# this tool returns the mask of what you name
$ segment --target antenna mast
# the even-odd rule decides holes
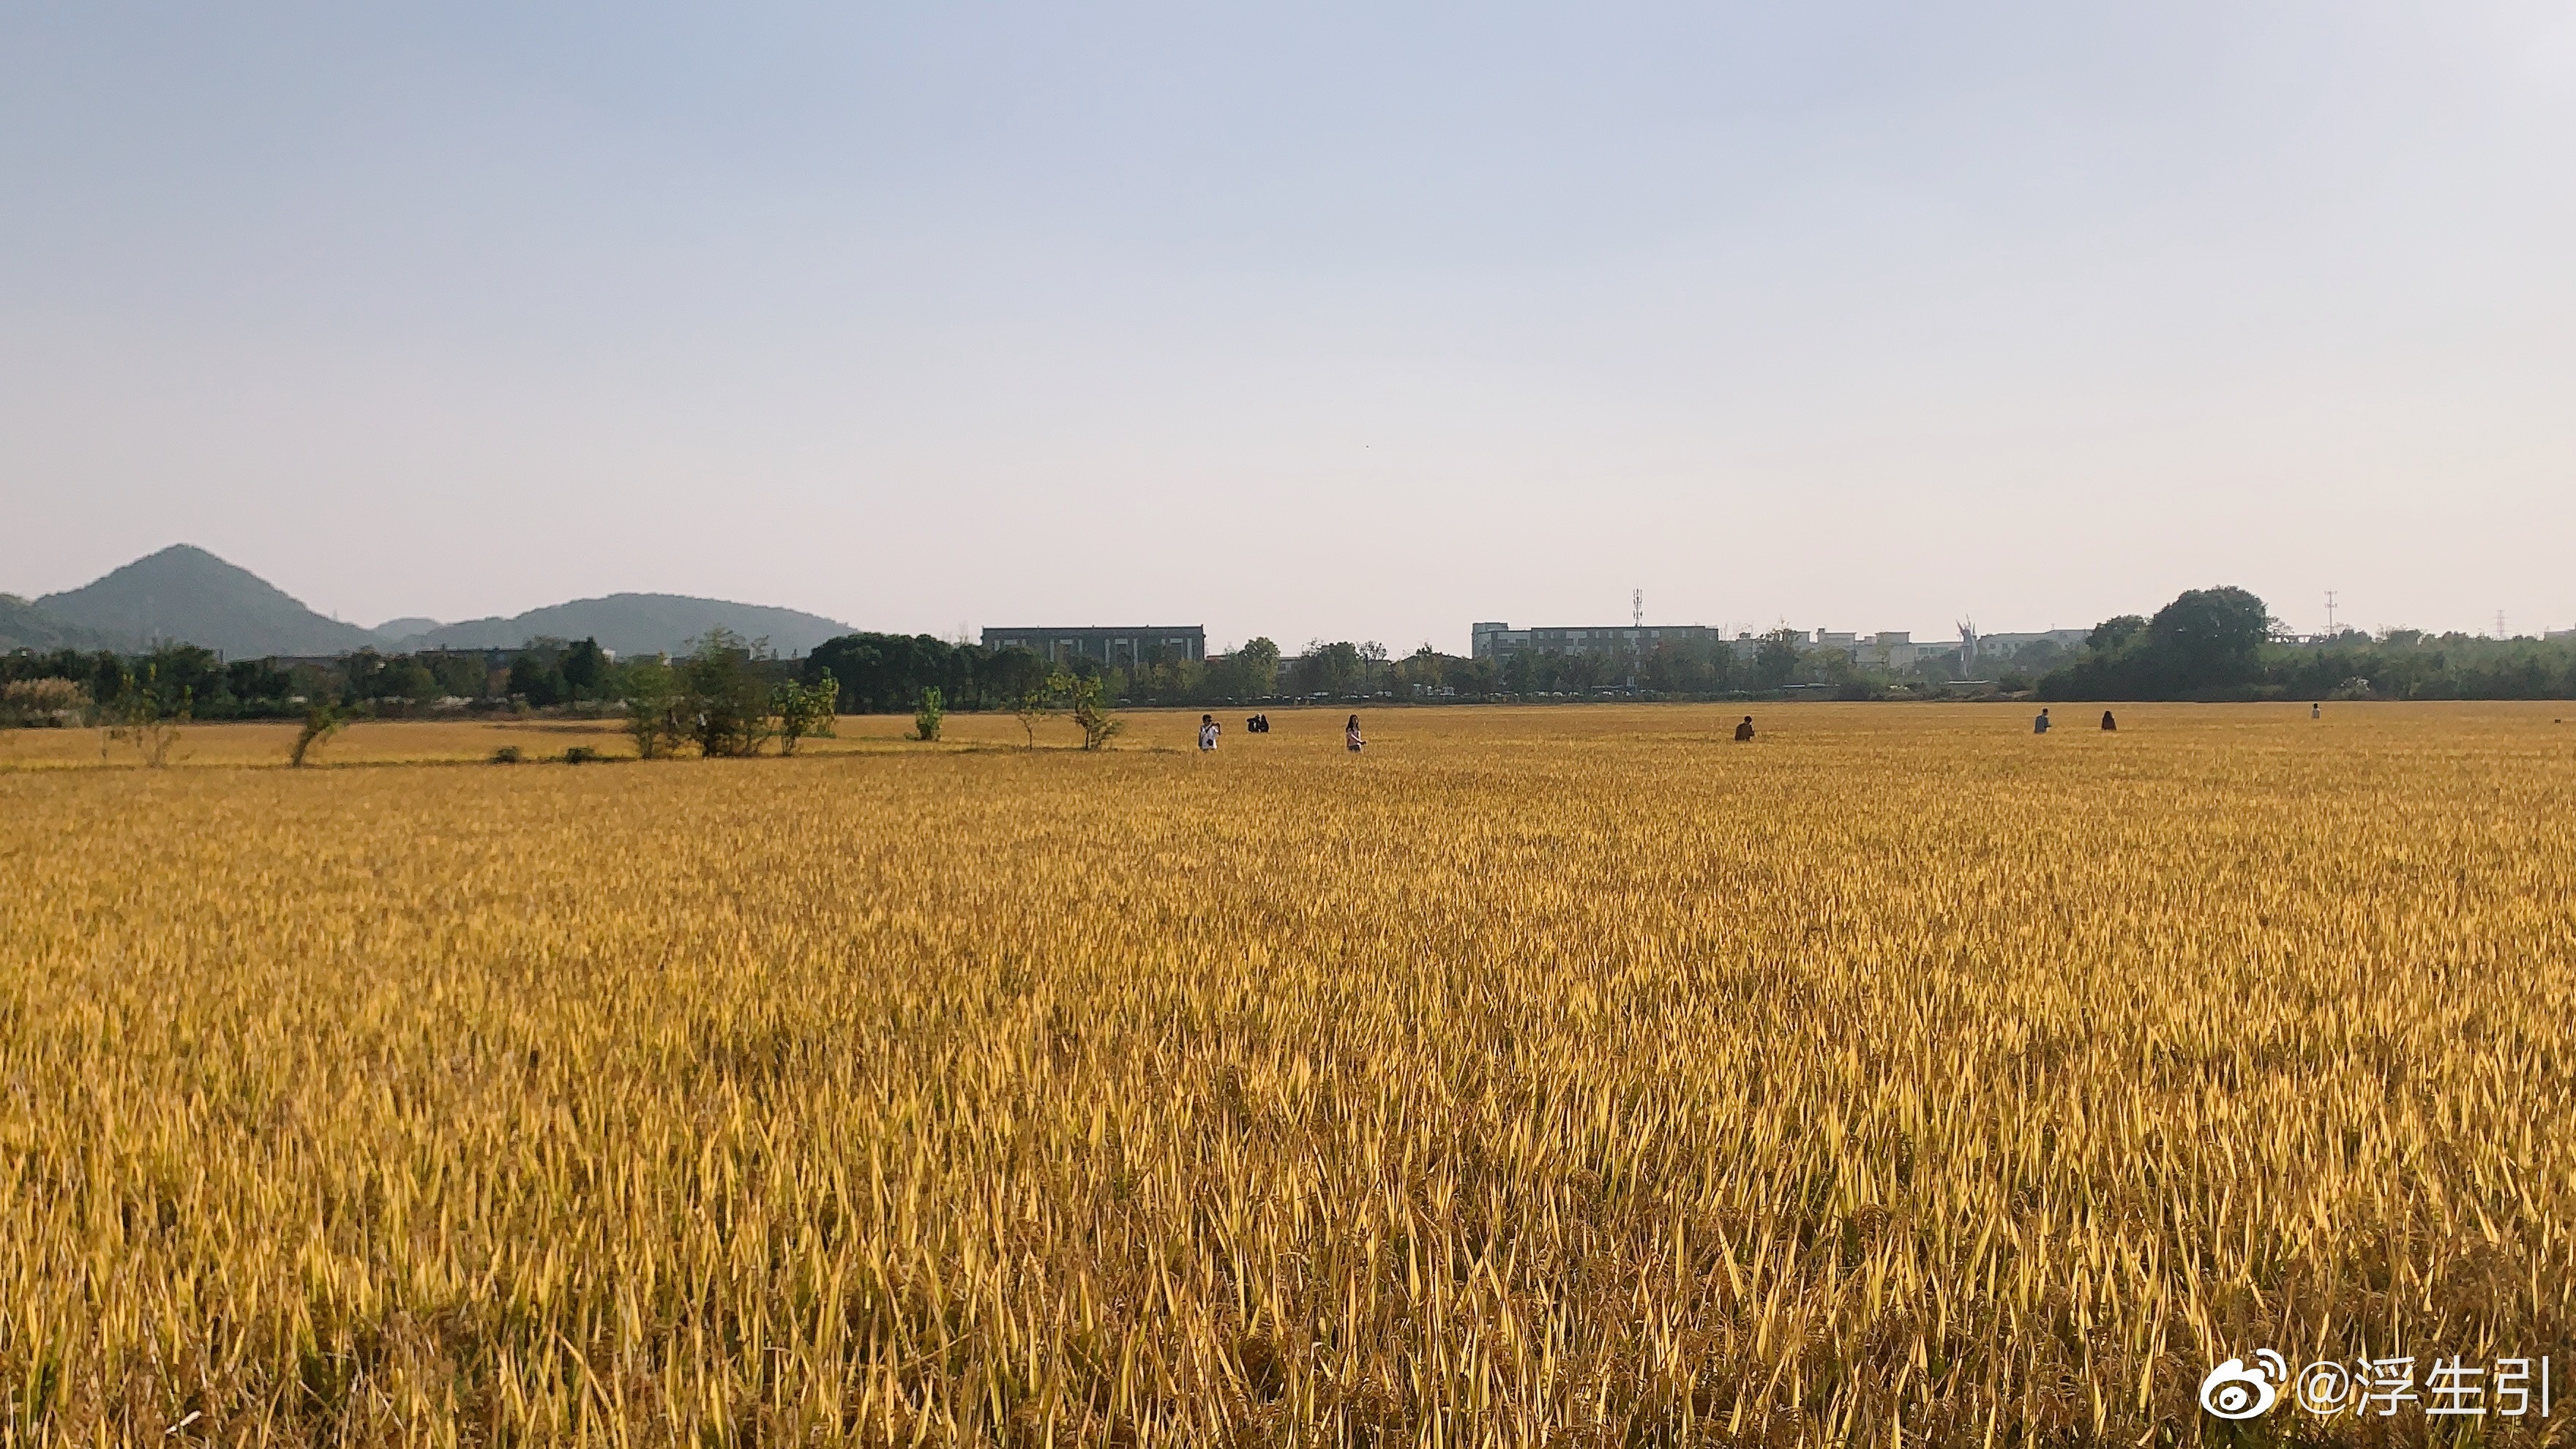
[[[1642,628],[1643,608],[1643,592],[1641,587],[1633,591],[1632,598],[1632,623],[1634,627]]]
[[[2330,638],[2336,634],[2335,615],[2337,604],[2337,590],[2327,590],[2325,596],[2327,619],[2327,633]]]

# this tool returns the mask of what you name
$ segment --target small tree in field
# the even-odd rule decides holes
[[[679,686],[674,670],[657,659],[643,659],[621,667],[622,693],[627,713],[627,727],[636,744],[640,759],[668,758],[683,737]]]
[[[924,688],[915,717],[915,739],[935,743],[940,737],[944,716],[944,703],[941,690],[934,686]]]
[[[1083,750],[1093,752],[1103,751],[1109,739],[1122,732],[1125,726],[1111,714],[1102,679],[1060,672],[1056,677],[1057,694],[1084,734]]]
[[[792,681],[781,683],[773,693],[772,708],[777,718],[777,730],[782,755],[794,755],[802,738],[809,736],[829,736],[833,734],[839,687],[831,672],[826,668],[811,685]]]
[[[753,656],[766,641],[747,643],[727,629],[711,629],[679,667],[684,714],[697,745],[705,758],[754,756],[776,730],[771,710],[771,693]]]
[[[1023,727],[1027,750],[1034,751],[1034,733],[1037,723],[1055,713],[1051,676],[1048,681],[1026,691],[1019,697],[1014,707],[1015,715]]]
[[[166,708],[157,688],[157,666],[147,665],[141,679],[127,677],[118,695],[101,707],[102,731],[101,751],[104,758],[111,744],[121,742],[134,744],[149,768],[164,768],[179,736],[180,727],[189,721],[193,702],[193,691],[182,689],[173,708]]]
[[[308,706],[300,733],[291,750],[290,767],[301,768],[307,763],[309,752],[319,747],[346,725],[346,719],[336,702]]]

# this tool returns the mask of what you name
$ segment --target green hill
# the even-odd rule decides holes
[[[115,648],[134,649],[172,641],[198,644],[231,657],[337,654],[378,642],[368,631],[323,616],[249,572],[191,545],[175,545],[122,567],[85,586],[36,600],[38,609],[103,637]]]
[[[88,650],[114,647],[112,640],[58,617],[15,595],[0,594],[0,651],[22,649],[49,651],[65,648]]]
[[[540,608],[509,618],[489,618],[446,625],[402,640],[392,648],[513,648],[535,637],[592,638],[619,655],[683,652],[689,640],[721,626],[749,640],[765,639],[778,654],[802,654],[831,638],[855,632],[848,624],[796,610],[669,594],[623,593]]]

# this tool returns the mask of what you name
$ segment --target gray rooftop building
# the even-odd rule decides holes
[[[982,631],[982,645],[988,650],[1021,647],[1052,663],[1062,664],[1085,659],[1112,666],[1179,661],[1204,661],[1206,655],[1204,626],[1152,626],[1106,627],[1074,627],[987,628]]]

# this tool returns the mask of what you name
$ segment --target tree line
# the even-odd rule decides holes
[[[2324,640],[2293,640],[2259,597],[2237,586],[2186,591],[2152,616],[2124,615],[2103,621],[2091,631],[2081,652],[2038,680],[2041,697],[2058,700],[2217,700],[2269,698],[2500,699],[2576,698],[2576,639],[2503,639],[2392,628],[2375,636],[2351,629]]]
[[[163,713],[210,721],[298,718],[319,704],[361,716],[398,717],[450,702],[487,709],[584,705],[612,708],[623,696],[622,673],[638,662],[612,663],[595,640],[533,639],[496,668],[484,651],[427,651],[408,655],[359,650],[325,664],[269,658],[225,660],[199,645],[171,644],[133,655],[104,651],[17,651],[0,657],[0,686],[56,680],[77,693],[46,692],[58,712],[85,713],[148,701]],[[37,691],[17,690],[16,695],[34,699]]]
[[[864,632],[831,639],[800,660],[774,659],[757,642],[710,635],[741,677],[719,682],[704,639],[683,659],[611,659],[595,640],[534,639],[517,651],[355,652],[332,661],[224,660],[197,645],[166,645],[143,654],[20,651],[0,656],[0,725],[160,720],[300,719],[328,709],[341,718],[397,718],[437,708],[562,710],[623,715],[686,708],[690,739],[731,751],[756,693],[765,708],[788,684],[809,692],[797,708],[822,713],[1026,712],[1033,703],[1071,713],[1074,692],[1108,706],[1205,708],[1299,700],[1492,700],[1630,694],[1678,698],[1748,698],[1811,690],[1851,699],[2034,691],[2049,700],[2321,698],[2459,699],[2576,698],[2576,640],[2494,639],[2399,629],[2293,642],[2250,591],[2227,587],[2187,591],[2152,615],[2106,619],[2072,652],[2042,640],[1978,663],[1993,679],[1966,682],[1956,655],[1930,652],[1905,671],[1869,670],[1840,648],[1813,648],[1800,632],[1777,628],[1746,649],[1725,639],[1671,640],[1632,655],[1519,652],[1501,661],[1445,655],[1427,644],[1400,657],[1374,641],[1312,641],[1293,659],[1264,637],[1214,660],[1154,656],[1114,667],[1086,659],[1055,665],[1022,648],[991,650],[930,636]],[[735,700],[710,712],[691,699]]]

